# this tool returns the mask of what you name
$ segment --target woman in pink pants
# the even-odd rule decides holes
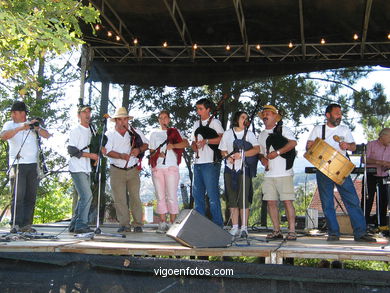
[[[168,127],[170,120],[170,113],[164,110],[159,113],[158,120],[161,128],[152,132],[150,136],[150,141],[149,145],[150,149],[150,162],[152,169],[152,178],[155,188],[157,199],[157,212],[160,216],[160,221],[157,233],[165,233],[169,228],[166,222],[166,214],[169,213],[170,217],[170,222],[173,223],[179,211],[177,197],[177,193],[180,176],[179,173],[179,166],[183,149],[189,145],[187,139],[184,139],[177,129]]]

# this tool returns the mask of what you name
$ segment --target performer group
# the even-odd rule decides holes
[[[224,227],[221,204],[219,178],[223,161],[224,194],[232,225],[229,232],[234,237],[248,237],[248,220],[253,194],[252,178],[256,176],[258,160],[264,167],[264,180],[262,184],[263,200],[267,202],[268,211],[274,230],[265,237],[269,240],[296,240],[294,199],[293,167],[297,142],[293,132],[283,124],[283,115],[274,105],[266,105],[257,113],[265,127],[257,136],[248,129],[254,117],[243,111],[237,111],[232,117],[231,128],[225,131],[213,111],[213,103],[207,99],[201,99],[196,102],[196,112],[199,117],[194,123],[190,140],[184,137],[181,130],[170,126],[171,114],[163,109],[158,115],[159,128],[150,133],[149,141],[142,132],[131,125],[132,118],[125,107],[118,108],[109,120],[115,128],[105,131],[107,143],[96,152],[90,144],[96,133],[91,124],[91,107],[83,104],[77,109],[78,123],[70,132],[68,145],[69,169],[78,199],[69,228],[69,232],[80,233],[93,232],[88,225],[88,216],[92,200],[91,181],[91,166],[96,165],[103,155],[108,157],[111,190],[119,227],[117,232],[143,232],[143,208],[140,198],[140,178],[141,162],[145,152],[149,150],[149,161],[157,202],[156,212],[159,216],[158,233],[165,233],[174,221],[179,212],[177,193],[180,181],[179,167],[184,149],[191,147],[194,153],[193,178],[193,195],[196,212],[208,217],[218,226]],[[339,241],[340,230],[336,217],[334,198],[334,189],[338,190],[351,221],[355,242],[376,242],[375,238],[367,235],[367,226],[375,195],[378,209],[377,227],[383,230],[388,229],[387,216],[390,157],[390,128],[383,128],[377,140],[367,142],[366,166],[376,168],[376,173],[366,174],[365,179],[367,188],[360,203],[350,174],[339,185],[317,168],[316,177],[319,194],[328,230],[327,241]],[[32,225],[40,168],[39,151],[41,138],[50,138],[49,132],[43,128],[38,119],[27,120],[28,109],[24,102],[16,101],[11,108],[11,121],[4,123],[0,136],[2,140],[8,141],[11,191],[13,196],[11,210],[13,227],[20,232],[36,232]],[[339,104],[329,104],[325,110],[326,124],[315,126],[309,136],[306,147],[309,151],[319,137],[345,157],[348,151],[356,151],[356,144],[349,128],[341,124],[342,110]],[[279,202],[283,202],[288,222],[288,231],[284,236],[280,226]]]

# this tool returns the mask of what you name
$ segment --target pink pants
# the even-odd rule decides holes
[[[157,200],[157,214],[165,214],[167,213],[172,214],[178,214],[179,210],[178,208],[177,193],[180,176],[179,173],[179,168],[175,166],[173,166],[166,168],[152,168],[152,178],[156,192]]]

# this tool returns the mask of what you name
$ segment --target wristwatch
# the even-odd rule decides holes
[[[280,155],[280,151],[278,149],[276,152],[279,157]]]

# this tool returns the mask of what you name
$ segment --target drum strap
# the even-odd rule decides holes
[[[324,125],[326,124],[322,125],[322,139],[325,140],[325,131],[326,125]]]

